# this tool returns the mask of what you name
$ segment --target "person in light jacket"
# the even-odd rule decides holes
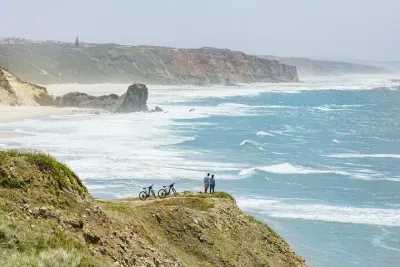
[[[213,174],[210,179],[210,193],[214,193],[215,191],[214,192],[215,186],[215,181],[214,174]]]

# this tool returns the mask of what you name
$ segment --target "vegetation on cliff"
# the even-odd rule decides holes
[[[77,47],[64,44],[16,44],[14,45],[0,45],[0,63],[20,77],[28,81],[42,84],[59,83],[129,83],[136,82],[148,84],[205,84],[265,82],[287,82],[298,81],[296,68],[282,63],[276,60],[263,59],[240,52],[223,49],[210,48],[192,49],[177,49],[165,47],[133,46],[124,46],[112,44],[98,45],[91,47]]]
[[[0,266],[177,266],[306,266],[303,260],[292,251],[284,240],[266,225],[240,211],[232,197],[226,193],[220,192],[213,195],[185,192],[174,198],[143,202],[134,198],[110,201],[93,199],[78,177],[67,167],[48,155],[10,151],[0,151]]]

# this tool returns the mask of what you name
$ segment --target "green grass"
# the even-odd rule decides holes
[[[200,199],[196,198],[190,199],[175,198],[171,198],[167,200],[158,203],[161,205],[170,206],[179,206],[189,208],[194,210],[205,211],[209,210],[209,209],[214,207],[214,206],[211,202],[206,199]]]
[[[89,251],[81,244],[73,239],[69,238],[62,230],[56,230],[49,232],[49,228],[57,226],[51,222],[43,222],[43,224],[37,224],[35,228],[31,228],[25,224],[17,222],[10,222],[0,216],[0,266],[4,267],[19,266],[58,266],[91,267],[100,266],[96,259],[92,257]]]
[[[230,193],[222,192],[217,192],[210,194],[206,194],[201,192],[197,193],[196,193],[189,191],[185,191],[179,195],[185,197],[205,198],[217,198],[233,200],[233,201],[235,200],[232,195],[228,194]]]
[[[61,190],[68,188],[70,186],[81,194],[85,192],[86,193],[88,192],[86,188],[82,183],[78,177],[65,165],[59,162],[54,158],[48,155],[40,153],[25,153],[21,156],[25,157],[28,162],[35,164],[40,171],[51,174],[53,178],[57,178],[58,187]]]
[[[6,213],[10,213],[11,212],[11,208],[5,203],[0,203],[0,212]]]
[[[25,182],[19,178],[13,177],[7,178],[9,177],[0,176],[0,187],[9,188],[22,188],[25,186]]]
[[[125,204],[119,203],[111,203],[103,202],[103,207],[105,211],[115,212],[122,213],[126,213],[130,211],[129,207],[124,205]]]
[[[27,182],[20,177],[14,177],[19,175],[18,174],[14,175],[7,174],[6,170],[2,166],[7,160],[12,161],[16,159],[21,159],[25,162],[35,166],[37,170],[50,177],[49,183],[53,184],[57,188],[49,188],[50,191],[54,190],[57,191],[66,189],[75,191],[82,195],[88,193],[87,189],[76,174],[70,170],[67,166],[59,162],[54,158],[49,155],[42,153],[21,152],[16,150],[8,150],[6,151],[0,151],[0,186],[8,188],[20,188],[27,185]],[[20,176],[26,175],[27,174],[22,172]],[[18,165],[14,168],[16,169],[22,166]]]

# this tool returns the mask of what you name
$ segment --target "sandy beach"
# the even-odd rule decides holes
[[[41,117],[44,117],[52,115],[59,115],[78,114],[87,113],[92,111],[88,109],[70,108],[44,107],[28,106],[16,107],[0,105],[0,122],[8,122]],[[4,135],[0,133],[0,138]]]

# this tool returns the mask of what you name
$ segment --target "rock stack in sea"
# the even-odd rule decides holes
[[[134,84],[129,86],[127,92],[120,96],[114,94],[99,96],[98,97],[89,95],[85,93],[81,93],[77,92],[69,93],[55,99],[55,105],[59,107],[76,107],[81,108],[100,109],[118,113],[143,112],[148,112],[149,110],[147,106],[148,94],[148,88],[143,84]]]
[[[146,86],[142,84],[134,84],[129,86],[127,92],[123,95],[121,97],[123,102],[119,105],[115,111],[121,113],[128,113],[133,112],[148,111],[147,103],[148,97],[148,90]]]

